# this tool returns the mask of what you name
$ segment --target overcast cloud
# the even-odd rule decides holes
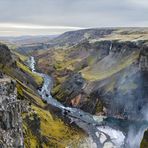
[[[84,28],[103,27],[148,27],[148,0],[0,0],[0,35],[25,35],[30,34],[34,35],[39,34],[56,34],[64,32],[64,31],[73,30]]]

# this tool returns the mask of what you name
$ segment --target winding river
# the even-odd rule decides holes
[[[52,87],[53,83],[52,78],[49,76],[45,74],[36,72],[35,69],[35,65],[36,63],[34,57],[30,57],[28,60],[28,64],[30,68],[33,72],[39,74],[42,78],[43,76],[44,82],[42,88],[38,91],[42,98],[42,99],[47,101],[47,103],[58,108],[62,111],[63,115],[65,115],[71,120],[71,124],[73,122],[87,133],[89,137],[87,139],[86,137],[85,146],[80,146],[82,147],[95,148],[138,148],[140,147],[140,143],[142,139],[144,131],[148,128],[148,121],[134,122],[126,120],[117,119],[112,117],[94,116],[81,110],[76,108],[66,107],[58,101],[51,96],[50,91]]]

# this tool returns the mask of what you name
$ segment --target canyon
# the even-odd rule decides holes
[[[4,45],[1,45],[1,51],[5,51],[0,56],[0,65],[2,71],[14,79],[16,79],[19,100],[25,100],[30,111],[25,111],[28,113],[23,113],[23,129],[25,126],[24,139],[24,143],[28,146],[33,142],[26,139],[30,132],[36,137],[35,143],[40,146],[53,144],[52,146],[64,147],[69,146],[74,148],[74,144],[69,144],[74,137],[84,137],[77,143],[76,147],[120,147],[139,148],[141,143],[142,148],[147,146],[148,110],[148,74],[148,46],[147,42],[148,32],[146,28],[110,28],[108,29],[90,29],[67,32],[42,43],[43,47],[40,47],[35,50],[25,47],[25,53],[21,48],[16,46],[15,49],[10,49],[16,45],[9,42],[8,47]],[[62,146],[49,139],[55,138],[59,140],[58,135],[54,135],[51,131],[54,127],[54,123],[49,131],[52,138],[49,138],[45,132],[38,132],[43,130],[43,124],[48,127],[47,123],[42,119],[43,115],[46,111],[56,118],[55,122],[62,128],[66,126],[70,132],[71,138],[66,142],[66,146]],[[33,126],[29,127],[28,124],[33,123],[39,131],[35,132]],[[64,136],[62,132],[60,136]],[[7,60],[4,58],[9,57]]]

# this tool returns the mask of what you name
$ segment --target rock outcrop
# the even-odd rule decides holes
[[[5,148],[10,147],[10,148],[19,147],[24,147],[22,127],[22,123],[21,112],[23,111],[23,107],[21,102],[18,100],[17,99],[17,92],[15,84],[15,81],[11,80],[9,77],[3,76],[3,79],[1,76],[0,81],[0,146],[1,148]]]
[[[82,89],[85,83],[85,82],[80,73],[74,73],[76,74],[71,74],[67,80],[61,85],[60,89],[59,89],[53,93],[55,94],[58,99],[66,101],[64,102],[66,103],[70,103],[70,100],[76,97],[82,92]]]
[[[148,71],[148,47],[144,47],[141,52],[140,54],[139,61],[139,67],[140,67],[142,71]]]
[[[10,50],[6,45],[2,44],[0,44],[0,65],[4,66],[5,65],[7,64],[5,63],[9,64],[7,63],[12,63],[12,58]]]

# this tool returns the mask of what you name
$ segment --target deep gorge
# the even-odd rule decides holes
[[[148,114],[148,47],[146,37],[147,31],[128,29],[92,29],[69,32],[55,38],[47,43],[42,43],[38,48],[35,44],[36,51],[32,49],[30,43],[20,45],[14,49],[11,49],[11,43],[9,43],[9,48],[1,43],[0,48],[1,52],[0,57],[0,69],[3,75],[13,80],[15,79],[17,91],[16,98],[20,103],[25,102],[23,108],[28,109],[20,113],[18,118],[22,118],[22,122],[18,128],[23,131],[23,144],[28,148],[36,146],[43,147],[72,147],[104,148],[108,147],[125,148],[145,148],[147,144]],[[0,122],[2,126],[0,128],[9,132],[7,129],[3,129],[4,122]],[[11,110],[10,116],[14,115],[15,111]],[[5,106],[2,100],[0,106]],[[5,109],[8,121],[11,121],[7,114]],[[90,36],[86,39],[86,34]],[[10,145],[16,145],[15,142]],[[42,48],[42,46],[47,48]]]

